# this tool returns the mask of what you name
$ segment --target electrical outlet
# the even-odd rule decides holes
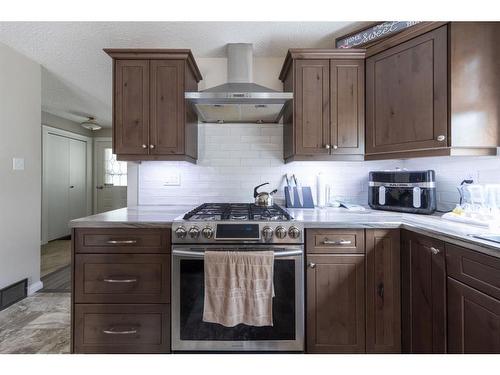
[[[12,160],[13,164],[12,165],[12,169],[15,170],[24,170],[24,158],[17,158],[15,156]]]
[[[178,172],[174,172],[164,176],[163,181],[164,182],[163,185],[166,186],[180,186],[181,183],[180,178],[180,173]]]

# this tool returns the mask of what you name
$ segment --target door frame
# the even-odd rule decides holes
[[[42,187],[42,195],[41,210],[42,214],[41,227],[41,243],[42,245],[47,243],[48,231],[47,222],[48,224],[48,207],[47,182],[46,178],[47,174],[47,162],[44,151],[46,148],[49,134],[76,140],[86,142],[86,214],[91,215],[93,211],[92,202],[92,198],[93,192],[92,188],[93,176],[92,171],[93,165],[92,161],[93,157],[93,138],[60,129],[48,125],[42,124],[42,179],[41,183]]]
[[[112,137],[96,137],[92,140],[94,140],[93,155],[93,177],[94,185],[92,191],[93,189],[93,212],[97,212],[97,194],[96,189],[98,178],[97,174],[98,168],[97,164],[98,160],[97,156],[98,142],[111,142],[112,144]]]

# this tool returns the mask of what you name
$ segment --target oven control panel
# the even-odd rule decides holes
[[[304,230],[302,224],[291,222],[218,222],[213,222],[209,223],[205,222],[180,221],[173,223],[172,232],[172,243],[231,243],[242,243],[303,244]]]

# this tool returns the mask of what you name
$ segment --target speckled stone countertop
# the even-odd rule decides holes
[[[428,215],[403,214],[395,212],[368,210],[357,212],[351,212],[341,208],[317,208],[313,209],[292,209],[288,210],[297,222],[303,223],[305,228],[403,228],[444,240],[459,245],[466,246],[496,257],[500,257],[500,244],[471,237],[471,235],[483,234],[488,232],[488,228],[453,222],[441,218],[440,214]],[[180,219],[182,215],[196,206],[187,205],[177,206],[140,206],[124,208],[74,220],[70,222],[70,226],[75,228],[80,227],[96,228],[113,227],[152,227],[169,228],[175,219]]]

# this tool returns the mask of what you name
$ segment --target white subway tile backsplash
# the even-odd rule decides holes
[[[311,186],[314,194],[317,174],[322,172],[335,197],[355,203],[367,204],[368,171],[399,168],[414,169],[432,169],[436,170],[438,206],[438,210],[451,210],[458,202],[459,196],[456,188],[462,180],[471,177],[478,183],[500,183],[500,157],[448,157],[401,160],[355,162],[296,162],[284,165],[282,156],[283,152],[282,138],[283,126],[279,124],[199,124],[199,157],[197,165],[181,162],[143,162],[139,166],[138,204],[200,204],[207,201],[232,202],[251,202],[253,198],[253,187],[264,182],[271,183],[264,189],[271,190],[277,188],[276,201],[283,204],[284,173],[295,174],[303,186]],[[181,186],[164,186],[164,180],[173,173],[180,173]],[[129,185],[137,183],[130,178]]]

